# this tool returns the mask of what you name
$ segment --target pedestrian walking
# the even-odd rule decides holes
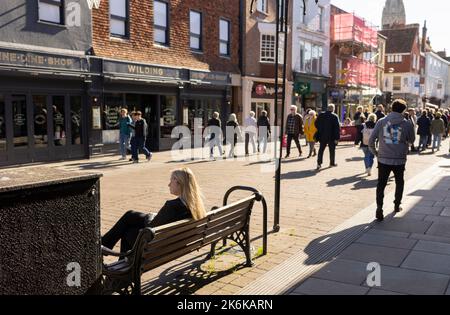
[[[357,110],[353,118],[355,127],[356,127],[357,131],[357,133],[355,141],[355,146],[359,145],[361,142],[360,134],[359,134],[361,130],[361,127],[363,123],[361,119],[365,117],[363,113],[364,108],[362,107],[364,106],[359,106],[358,105]],[[350,126],[350,124],[344,123],[344,126]]]
[[[251,111],[245,121],[244,128],[245,126],[245,155],[249,157],[249,145],[251,142],[253,150],[253,154],[255,154],[257,150],[255,140],[257,132],[257,121],[255,117],[255,112]]]
[[[448,135],[449,122],[448,115],[448,111],[441,110],[441,118],[444,122],[445,127],[445,131],[443,137],[443,139],[446,139]]]
[[[338,116],[334,113],[335,111],[335,105],[331,103],[328,107],[326,112],[319,115],[316,121],[316,129],[317,127],[316,140],[320,143],[320,147],[318,155],[318,161],[317,170],[322,169],[324,151],[328,145],[330,153],[330,167],[336,167],[335,156],[336,147],[340,138],[340,124]]]
[[[436,150],[440,152],[441,141],[442,143],[442,137],[445,132],[445,126],[444,122],[442,118],[442,113],[438,112],[437,111],[435,119],[432,121],[430,130],[433,137],[433,143],[432,150],[433,154]]]
[[[209,139],[210,151],[210,159],[214,159],[214,150],[215,146],[217,146],[219,150],[219,155],[221,156],[223,155],[222,142],[222,125],[220,119],[220,115],[218,112],[214,112],[212,118],[208,121],[207,125],[209,130],[208,135]]]
[[[434,115],[435,113],[433,109],[429,109],[428,112],[428,117],[430,121],[431,124],[432,122],[433,121],[435,116]],[[432,137],[431,130],[430,128],[428,135],[427,148],[431,146],[432,141]]]
[[[412,124],[414,129],[414,133],[416,133],[417,129],[417,118],[416,111],[414,109],[410,109],[409,112],[409,119],[411,123]],[[418,151],[415,146],[415,144],[414,142],[411,146],[411,152],[416,152]]]
[[[148,126],[146,120],[142,118],[142,112],[138,111],[134,113],[133,119],[133,123],[128,125],[134,130],[133,135],[131,143],[132,157],[133,163],[139,163],[139,152],[143,152],[148,160],[146,161],[150,161],[152,157],[152,153],[146,148],[146,138],[148,134]]]
[[[362,138],[361,149],[363,150],[364,154],[365,171],[369,177],[370,176],[372,175],[372,167],[373,169],[375,155],[373,154],[369,148],[370,139],[376,126],[377,118],[376,114],[370,114],[368,120],[363,125]]]
[[[260,150],[261,142],[263,146],[263,154],[265,154],[267,150],[267,147],[268,139],[271,133],[271,127],[270,122],[267,115],[268,115],[267,111],[263,111],[262,110],[261,115],[258,119],[257,123],[258,133],[258,152],[262,152]]]
[[[369,147],[371,151],[378,158],[378,167],[377,206],[376,217],[378,221],[384,221],[384,194],[391,172],[394,173],[396,185],[394,206],[395,205],[394,211],[397,213],[401,211],[401,206],[404,188],[404,174],[407,160],[407,156],[409,145],[415,141],[415,135],[413,127],[411,123],[405,120],[403,114],[407,109],[407,103],[403,100],[395,100],[392,105],[392,111],[386,118],[379,121],[376,126],[369,141]],[[377,151],[376,144],[377,139],[379,142],[379,147]]]
[[[227,127],[226,137],[231,146],[228,158],[237,158],[237,156],[235,153],[235,147],[238,141],[238,138],[241,138],[241,130],[237,120],[236,114],[232,113],[231,115],[230,113],[229,119],[226,125]]]
[[[377,121],[378,121],[386,117],[385,110],[383,105],[378,105],[377,110],[375,113],[376,117],[377,117]]]
[[[427,111],[424,110],[421,116],[417,121],[418,128],[417,133],[420,136],[418,149],[419,153],[425,151],[427,147],[428,139],[430,133],[431,123],[430,119],[429,119]]]
[[[310,158],[317,155],[317,152],[315,147],[316,143],[316,141],[315,137],[317,132],[317,127],[316,129],[315,123],[317,119],[317,114],[315,111],[311,110],[305,117],[304,129],[306,141],[309,146],[309,153],[308,158]]]
[[[287,144],[287,153],[285,158],[290,158],[292,140],[294,140],[299,152],[299,156],[302,157],[302,151],[300,143],[299,136],[304,134],[303,123],[303,117],[297,112],[298,110],[297,106],[292,105],[290,110],[290,114],[288,115],[286,124]]]
[[[126,108],[122,108],[120,113],[121,117],[119,119],[119,127],[120,131],[119,138],[119,148],[121,156],[120,160],[126,160],[127,151],[130,147],[131,133],[131,129],[129,125],[132,123],[132,120],[128,113],[128,111]]]

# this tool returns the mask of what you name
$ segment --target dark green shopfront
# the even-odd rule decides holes
[[[154,151],[170,149],[177,139],[172,139],[172,128],[178,125],[188,126],[193,132],[195,118],[201,118],[204,126],[215,110],[221,113],[221,117],[227,117],[230,112],[230,104],[232,96],[231,75],[227,73],[204,72],[111,60],[87,56],[66,56],[30,51],[20,51],[0,48],[0,166],[28,163],[87,158],[97,154],[114,153],[117,149],[117,144],[119,137],[119,116],[121,107],[130,111],[141,110],[149,125],[148,146]]]

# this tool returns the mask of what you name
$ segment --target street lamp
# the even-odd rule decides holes
[[[275,191],[274,206],[274,223],[273,232],[279,232],[280,228],[280,213],[281,191],[281,164],[283,149],[283,143],[284,125],[286,89],[287,61],[288,38],[287,34],[288,32],[289,4],[289,0],[276,0],[276,28],[275,75],[275,122],[278,123],[278,115],[279,109],[278,105],[279,69],[279,44],[280,34],[284,33],[284,51],[282,78],[283,85],[282,89],[281,116],[281,123],[279,137],[279,156],[276,157]],[[254,6],[255,0],[252,0],[250,7],[250,14],[254,13]],[[306,0],[303,0],[303,14],[306,15]],[[275,141],[275,152],[277,152],[277,141]],[[319,0],[315,0],[317,5]]]

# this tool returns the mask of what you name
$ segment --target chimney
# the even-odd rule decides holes
[[[426,21],[425,19],[424,24],[422,31],[422,43],[421,48],[422,52],[425,52],[426,48],[427,38],[427,32]]]

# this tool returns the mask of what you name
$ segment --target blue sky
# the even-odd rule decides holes
[[[404,0],[407,22],[408,24],[419,23],[422,28],[424,20],[427,20],[428,34],[430,38],[433,49],[439,51],[446,49],[449,56],[450,54],[450,1],[446,0]],[[381,18],[385,0],[331,0],[331,3],[345,10],[353,13],[369,21],[378,27],[381,23]]]

